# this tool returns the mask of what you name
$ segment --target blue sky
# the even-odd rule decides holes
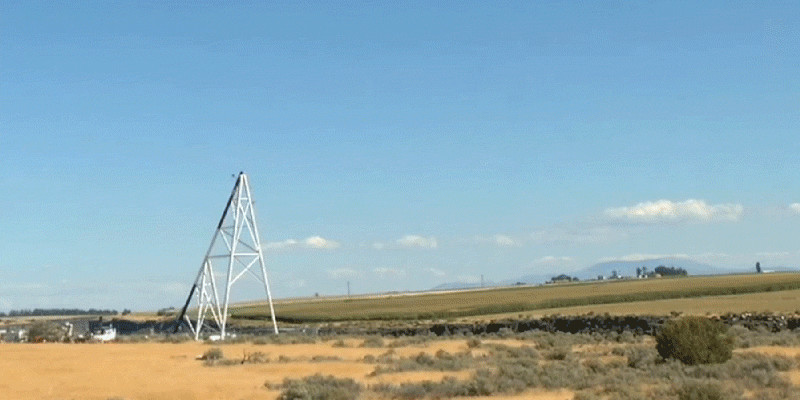
[[[0,7],[0,284],[0,309],[43,307],[102,307],[149,309],[180,304],[189,289],[238,171],[250,174],[274,292],[278,297],[344,293],[349,279],[355,293],[430,288],[444,282],[513,279],[526,274],[574,272],[603,260],[678,254],[728,269],[800,265],[800,80],[800,6],[795,2],[448,2],[251,4],[154,2],[1,2]]]

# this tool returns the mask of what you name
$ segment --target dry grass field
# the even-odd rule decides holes
[[[366,355],[378,357],[389,349],[358,347],[360,340],[348,339],[345,347],[334,346],[332,341],[309,344],[229,344],[221,347],[226,357],[236,360],[249,353],[262,352],[272,360],[268,363],[224,366],[207,366],[197,358],[214,346],[192,342],[177,343],[52,344],[0,344],[0,399],[77,399],[96,400],[119,399],[175,400],[184,399],[276,399],[280,391],[266,388],[265,383],[279,384],[286,378],[297,378],[318,373],[353,379],[363,384],[417,382],[428,380],[440,380],[448,375],[458,379],[469,379],[470,370],[454,371],[412,371],[369,375],[375,368],[374,364],[363,362]],[[423,353],[433,356],[440,350],[455,353],[469,349],[465,340],[435,342],[416,346],[397,347],[392,350],[395,357],[411,357]],[[533,390],[521,395],[495,398],[528,398],[545,400],[572,399],[572,392],[567,390]]]
[[[752,312],[761,313],[800,314],[800,289],[771,292],[765,292],[735,295],[708,296],[693,298],[686,298],[646,301],[564,307],[536,310],[523,313],[527,317],[539,317],[556,314],[567,315],[606,314],[615,315],[666,315],[674,312],[686,315],[722,315],[728,313],[741,313]],[[519,317],[519,312],[509,313],[492,314],[463,318],[468,321],[498,319]]]
[[[733,388],[734,399],[780,399],[800,395],[800,347],[760,346],[736,350],[734,358],[724,364],[706,367],[683,367],[674,363],[658,364],[654,359],[652,337],[601,338],[584,335],[540,334],[509,337],[486,337],[479,339],[383,339],[364,347],[372,338],[318,339],[313,343],[289,344],[262,344],[248,343],[217,345],[191,342],[175,343],[53,344],[0,344],[0,394],[3,399],[170,400],[193,399],[274,399],[279,398],[285,378],[298,379],[316,374],[352,379],[363,387],[360,399],[409,399],[441,394],[455,387],[482,380],[481,374],[493,374],[487,384],[496,391],[490,396],[476,396],[467,398],[558,400],[663,398],[675,400],[682,386],[713,377],[714,381]],[[197,357],[215,348],[222,349],[226,362],[211,366]],[[241,363],[246,357],[258,353],[264,358],[256,363]],[[466,398],[462,396],[440,396],[447,398]],[[432,392],[417,392],[425,387]]]
[[[401,338],[280,336],[248,338],[249,342],[224,344],[150,342],[95,344],[0,344],[0,399],[95,400],[124,399],[278,399],[282,394],[331,389],[337,385],[360,391],[359,400],[438,398],[572,400],[650,399],[694,399],[681,396],[694,390],[718,392],[724,397],[697,397],[741,400],[800,398],[800,336],[793,331],[776,333],[733,327],[737,348],[732,359],[722,364],[695,366],[659,361],[652,337],[627,333],[573,334],[535,332],[517,333],[504,332],[476,337],[437,338],[426,336]],[[281,318],[305,321],[378,320],[369,324],[390,324],[389,318],[408,319],[427,316],[458,316],[469,319],[527,316],[558,313],[667,314],[674,311],[700,315],[750,311],[795,313],[800,305],[800,273],[640,280],[358,298],[282,301],[276,307]],[[246,305],[237,310],[239,317],[256,324],[264,317],[262,306]],[[215,349],[223,355],[215,361],[198,359]]]
[[[308,322],[315,321],[417,319],[462,317],[491,314],[539,311],[548,313],[573,307],[702,298],[712,296],[744,295],[752,293],[768,293],[791,290],[800,290],[800,273],[777,273],[773,274],[731,275],[676,278],[666,279],[624,280],[478,290],[460,291],[440,293],[403,294],[363,297],[348,299],[304,299],[278,302],[275,307],[277,318],[286,321]],[[232,316],[242,319],[266,319],[270,313],[264,305],[241,305],[234,308]],[[668,307],[653,314],[665,314],[670,312],[670,302],[657,303]],[[622,305],[620,309],[635,308]],[[799,305],[787,311],[799,309]],[[754,307],[764,305],[758,302]],[[754,311],[751,306],[747,311]]]

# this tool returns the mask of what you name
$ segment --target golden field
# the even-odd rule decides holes
[[[195,342],[176,343],[44,344],[0,344],[0,399],[83,399],[87,400],[132,399],[162,400],[201,399],[235,400],[244,399],[275,399],[280,392],[265,388],[265,382],[277,384],[287,378],[297,378],[318,373],[350,378],[364,384],[409,382],[440,379],[448,375],[460,379],[468,378],[469,371],[438,372],[432,371],[417,371],[383,374],[373,377],[369,376],[375,366],[362,361],[365,355],[379,356],[388,349],[356,347],[359,340],[350,339],[352,347],[334,347],[331,342],[308,344],[228,344],[221,347],[226,357],[237,358],[248,352],[259,351],[268,354],[273,361],[283,356],[291,360],[271,363],[209,367],[196,358],[214,346]],[[467,350],[466,340],[432,342],[424,346],[401,347],[394,349],[398,357],[411,356],[424,352],[431,355],[440,350],[455,352]],[[531,398],[544,400],[571,399],[572,393],[565,390],[550,391],[531,391],[520,397],[511,396],[502,398]],[[339,357],[337,361],[312,361],[314,357]]]
[[[574,307],[584,307],[587,311],[598,305],[650,302],[666,300],[695,299],[722,296],[732,296],[800,290],[800,273],[775,273],[769,274],[730,275],[651,279],[632,279],[609,281],[457,291],[391,294],[350,298],[301,299],[278,301],[275,306],[276,315],[280,320],[302,322],[325,321],[452,318],[505,313],[536,312],[545,313],[561,312]],[[266,319],[269,315],[268,307],[261,304],[243,304],[233,308],[232,317],[242,319]],[[657,304],[653,314],[666,314],[674,310],[669,307],[670,302]],[[763,311],[761,302],[749,308],[743,303],[734,311]],[[789,309],[779,311],[793,311],[800,308],[800,304]],[[636,309],[622,305],[619,309]]]
[[[206,366],[198,357],[215,345],[191,342],[178,343],[84,344],[0,344],[0,396],[4,399],[76,399],[97,400],[120,399],[164,400],[201,399],[276,399],[280,394],[279,390],[266,388],[265,383],[278,384],[286,378],[299,378],[317,373],[352,379],[366,386],[382,383],[399,384],[403,382],[440,381],[445,377],[468,381],[483,363],[479,362],[458,371],[410,371],[373,374],[377,364],[364,361],[365,356],[377,357],[388,352],[398,359],[424,353],[432,357],[441,350],[449,353],[468,352],[477,360],[484,358],[495,348],[536,348],[544,355],[548,352],[548,337],[485,339],[479,347],[469,346],[466,339],[448,339],[391,348],[391,341],[378,348],[358,347],[364,339],[348,338],[336,345],[334,339],[310,344],[227,344],[220,347],[227,358],[235,360],[255,350],[269,355],[271,362],[257,364]],[[628,343],[607,342],[569,345],[567,362],[574,366],[607,365],[609,370],[626,370],[626,359],[618,349],[650,349],[653,343],[652,337]],[[577,392],[568,388],[529,388],[515,394],[501,393],[490,397],[498,399],[568,400],[575,398]],[[800,353],[800,347],[765,346],[737,350],[735,358],[753,354],[795,361]],[[791,392],[800,382],[800,370],[796,362],[789,370],[773,373],[772,381],[781,379]],[[588,393],[599,393],[597,398],[613,398],[625,388],[592,388],[583,389]],[[755,399],[764,394],[758,388],[744,391],[744,399]],[[372,392],[365,392],[360,399],[379,399],[388,398]],[[551,361],[543,355],[540,363],[557,363],[562,361]],[[643,394],[650,389],[639,387]],[[489,397],[469,397],[476,400]]]

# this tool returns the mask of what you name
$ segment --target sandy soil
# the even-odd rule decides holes
[[[418,372],[386,373],[369,377],[375,366],[361,361],[365,355],[377,356],[391,350],[397,357],[413,356],[422,352],[433,354],[443,349],[451,353],[468,350],[465,340],[429,342],[422,346],[367,348],[357,347],[360,341],[347,342],[349,347],[332,347],[333,342],[313,344],[274,345],[234,344],[220,346],[226,358],[239,359],[245,354],[258,351],[267,354],[273,363],[207,367],[196,358],[214,346],[195,342],[177,344],[155,343],[120,344],[0,344],[0,394],[3,399],[71,399],[104,400],[112,398],[160,400],[187,399],[276,399],[278,392],[265,389],[264,382],[279,383],[286,378],[298,378],[319,373],[351,378],[366,384],[382,382],[393,383],[429,380],[437,381],[446,376],[467,380],[472,371],[444,372]],[[568,391],[537,391],[518,396],[494,398],[509,399],[538,399],[543,400],[572,399],[572,393]],[[332,361],[311,361],[315,356],[340,358]],[[289,361],[277,362],[279,356],[288,357]]]

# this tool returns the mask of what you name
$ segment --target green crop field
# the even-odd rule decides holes
[[[578,306],[706,297],[782,291],[800,289],[800,273],[773,273],[775,274],[731,275],[594,282],[444,292],[379,295],[366,297],[325,299],[303,299],[277,302],[275,306],[276,316],[280,321],[299,322],[363,320],[401,320],[447,318],[553,309]],[[269,309],[264,304],[234,306],[231,314],[233,318],[256,320],[269,318]]]

